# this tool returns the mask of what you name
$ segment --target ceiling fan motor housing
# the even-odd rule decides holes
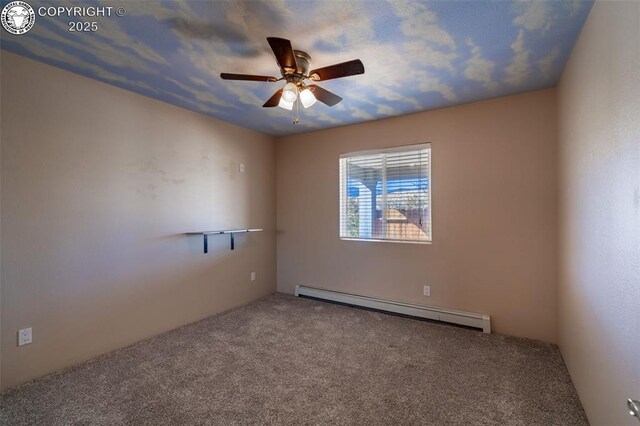
[[[297,68],[296,73],[301,74],[307,76],[311,59],[310,55],[303,51],[294,50],[295,59],[296,59]]]

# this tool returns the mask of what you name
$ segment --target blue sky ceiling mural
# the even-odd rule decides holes
[[[286,135],[410,113],[555,86],[592,5],[592,1],[572,0],[550,1],[400,1],[393,0],[333,1],[269,0],[265,1],[151,1],[51,2],[31,0],[27,1],[36,11],[41,7],[78,6],[112,6],[111,16],[86,17],[36,15],[36,23],[27,34],[14,35],[2,30],[1,48],[66,69],[116,86],[271,135]],[[279,108],[262,108],[263,103],[285,83],[223,81],[218,74],[225,72],[280,76],[278,66],[266,40],[270,36],[290,39],[294,48],[311,54],[311,69],[359,58],[365,64],[366,74],[321,82],[321,86],[345,99],[332,108],[319,102],[308,109],[300,108],[300,122],[292,125],[292,112]],[[69,31],[73,21],[96,21],[96,31]],[[124,16],[117,16],[115,8],[124,8]]]

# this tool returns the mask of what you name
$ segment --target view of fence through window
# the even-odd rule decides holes
[[[371,152],[353,153],[342,155],[340,159],[340,238],[352,239],[431,242],[431,211],[430,144],[422,144]]]

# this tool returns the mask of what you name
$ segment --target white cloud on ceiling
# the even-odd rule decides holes
[[[376,95],[388,101],[402,102],[410,105],[417,109],[422,105],[413,97],[409,97],[405,96],[402,92],[395,90],[391,87],[381,86],[376,88]]]
[[[167,77],[166,80],[174,84],[182,90],[188,94],[194,99],[200,101],[200,102],[210,106],[215,105],[225,108],[237,108],[237,106],[228,104],[230,103],[223,100],[216,96],[210,91],[200,90],[195,88],[191,85],[182,83],[182,82],[172,78]]]
[[[550,51],[545,57],[538,61],[538,65],[541,71],[545,78],[549,78],[554,64],[560,56],[560,48],[556,47]]]
[[[35,30],[34,34],[47,40],[53,40],[65,46],[92,56],[97,59],[107,64],[115,67],[132,69],[141,72],[153,73],[153,69],[149,67],[147,63],[136,56],[132,56],[129,52],[112,44],[107,40],[94,37],[85,37],[80,41],[60,35],[68,31],[68,24],[60,20],[52,20],[57,30],[56,32],[43,25],[38,26]],[[22,44],[27,49],[30,42],[26,42]],[[138,45],[138,50],[143,49]],[[120,31],[114,29],[115,33]],[[149,52],[153,49],[148,48]]]
[[[420,71],[415,73],[415,77],[414,78],[418,88],[422,93],[435,92],[441,94],[446,99],[450,101],[456,101],[457,96],[451,87],[445,84],[438,78],[426,71]]]
[[[364,120],[372,120],[376,118],[376,117],[362,109],[354,106],[350,107],[351,116],[355,118],[360,118]]]
[[[412,61],[419,63],[424,66],[432,68],[442,69],[447,71],[451,74],[455,74],[456,70],[454,64],[457,54],[454,50],[450,50],[434,49],[429,43],[419,39],[415,39],[404,43],[403,46],[404,52],[411,57]]]
[[[512,62],[506,69],[506,76],[505,81],[509,84],[515,86],[520,86],[524,84],[529,76],[530,73],[529,50],[524,47],[524,31],[520,30],[516,39],[511,45],[511,48],[515,54]]]
[[[486,89],[495,90],[497,87],[497,83],[493,78],[493,72],[495,68],[495,63],[482,57],[481,49],[475,44],[471,38],[467,38],[466,42],[471,49],[471,57],[467,60],[464,72],[465,77],[471,80],[481,82]]]
[[[132,38],[124,31],[120,27],[116,19],[105,19],[100,21],[100,31],[95,32],[96,37],[91,37],[83,41],[89,45],[101,50],[107,45],[111,46],[115,45],[115,49],[130,49],[135,53],[134,57],[138,57],[144,60],[158,64],[170,65],[163,55],[159,53],[154,49],[139,40]],[[109,37],[105,37],[106,33]]]
[[[446,32],[438,23],[437,15],[429,9],[426,4],[416,1],[393,1],[392,3],[396,15],[404,20],[401,25],[401,30],[406,36],[413,37],[451,49],[455,49],[455,42],[448,32]]]
[[[315,106],[307,109],[300,107],[300,111],[301,121],[305,117],[312,117],[324,122],[335,125],[341,124],[343,122],[336,118],[331,116],[322,110],[323,108],[320,104]]]
[[[32,39],[23,46],[26,50],[39,57],[50,59],[62,63],[83,69],[87,69],[93,73],[98,78],[114,83],[126,84],[128,86],[139,88],[158,93],[158,90],[153,88],[144,82],[133,81],[123,76],[108,71],[97,65],[89,64],[75,56],[65,52],[59,49],[48,46],[35,39]]]
[[[400,1],[390,1],[391,8],[401,22],[399,26],[406,39],[401,43],[383,43],[371,37],[367,37],[357,48],[357,53],[365,65],[366,74],[353,80],[352,87],[355,89],[346,95],[350,96],[357,88],[364,93],[373,91],[376,97],[386,101],[407,103],[417,110],[421,108],[423,104],[419,101],[421,93],[435,92],[441,94],[446,100],[455,100],[456,96],[452,88],[443,82],[437,72],[455,73],[456,45],[451,35],[439,25],[437,15],[424,4],[418,2]],[[406,88],[409,83],[414,87],[413,96],[407,96]],[[353,116],[364,119],[363,115],[357,110]],[[372,27],[372,22],[360,24],[367,28]]]
[[[550,8],[547,1],[541,0],[519,0],[517,4],[517,9],[522,12],[514,18],[513,23],[518,26],[522,26],[528,30],[548,30],[552,24],[552,17],[550,12]]]
[[[397,114],[397,111],[393,108],[387,105],[382,104],[377,106],[377,113],[379,114],[392,116]]]
[[[368,3],[364,2],[347,1],[339,2],[330,1],[313,3],[314,7],[314,15],[318,18],[311,22],[307,22],[299,29],[303,39],[310,41],[309,47],[320,41],[325,44],[333,47],[339,52],[348,52],[356,46],[375,43],[375,35],[374,26],[367,11]]]

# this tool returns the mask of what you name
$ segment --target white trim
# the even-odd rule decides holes
[[[346,210],[347,200],[347,185],[345,176],[347,172],[345,163],[341,158],[339,161],[339,182],[339,210],[338,214],[339,228],[340,235],[346,234],[346,223],[343,223],[341,216],[341,211]]]
[[[433,240],[432,203],[432,182],[431,171],[432,167],[431,142],[400,146],[388,148],[358,151],[339,154],[339,207],[338,218],[339,236],[341,240],[405,243],[431,244]],[[387,156],[392,153],[420,152],[420,161],[422,165],[422,154],[424,150],[428,151],[428,186],[427,190],[428,210],[427,218],[429,225],[429,234],[427,240],[407,238],[387,238],[388,230],[387,187]],[[347,236],[347,193],[348,159],[356,157],[368,157],[366,156],[381,157],[382,161],[382,189],[381,193],[382,229],[382,235],[377,235],[373,238],[367,238],[373,235],[366,235],[362,237]],[[374,227],[372,222],[371,234],[373,234]],[[371,197],[376,197],[375,192]],[[370,213],[375,214],[375,210]]]
[[[423,305],[417,305],[346,293],[304,286],[296,284],[295,293],[296,297],[305,296],[352,305],[374,309],[416,317],[468,326],[482,329],[484,333],[491,333],[491,320],[489,315]]]
[[[345,237],[339,237],[340,240],[349,241],[375,242],[390,243],[396,243],[419,244],[424,244],[429,245],[434,243],[430,240],[410,240],[388,239],[367,238]]]
[[[387,157],[388,151],[385,151],[382,156],[382,192],[381,196],[382,226],[382,239],[387,239],[388,231],[388,223],[387,186],[388,182],[387,181],[388,177],[387,176],[388,171],[387,168]],[[372,197],[376,198],[376,193],[377,192],[373,191]],[[372,228],[372,234],[375,232]],[[376,212],[372,212],[373,215]]]
[[[428,149],[432,146],[430,142],[425,142],[427,143],[422,143],[410,145],[405,145],[394,147],[388,148],[374,149],[368,150],[356,151],[345,153],[340,153],[340,158],[348,158],[356,156],[363,156],[373,154],[378,154],[396,152],[408,151],[424,149]]]
[[[433,179],[432,169],[433,159],[433,150],[429,147],[429,152],[428,175],[428,201],[429,209],[428,207],[429,219],[428,217],[429,223],[429,241],[433,241],[433,227],[434,229],[433,222],[432,211],[433,201],[432,197]]]

